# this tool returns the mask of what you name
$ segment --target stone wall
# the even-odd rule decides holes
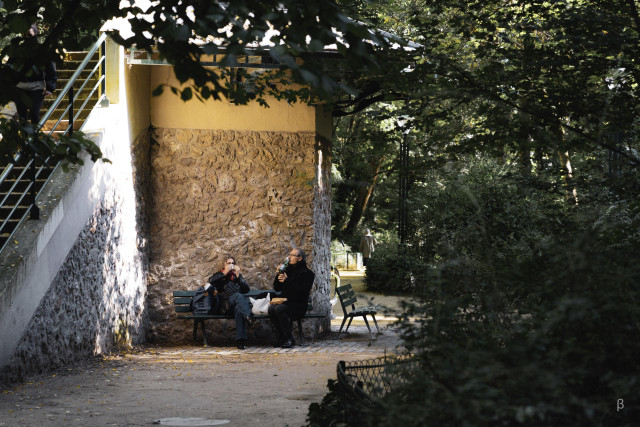
[[[47,371],[116,348],[144,342],[146,329],[145,302],[148,264],[147,241],[148,226],[144,200],[149,188],[149,132],[143,132],[134,143],[136,177],[118,174],[123,169],[131,171],[131,165],[104,165],[104,174],[89,173],[79,174],[77,180],[85,180],[90,193],[102,193],[97,205],[66,256],[44,296],[34,295],[30,298],[42,298],[26,328],[9,363],[2,367],[2,380],[10,383],[31,374]],[[83,201],[80,193],[73,197],[73,201]],[[85,166],[91,169],[91,162]]]
[[[317,275],[313,291],[314,311],[329,311],[329,274],[330,196],[328,143],[322,141],[313,133],[251,132],[205,130],[155,129],[152,138],[151,168],[152,172],[151,243],[148,295],[148,304],[150,320],[149,337],[154,342],[191,343],[192,323],[176,319],[172,304],[172,291],[178,289],[195,289],[217,270],[226,254],[235,256],[245,278],[254,289],[271,289],[277,265],[294,245],[302,247],[308,254],[308,263]],[[211,322],[210,338],[215,342],[233,340],[235,326],[233,321]],[[268,322],[259,322],[249,330],[251,340],[270,331]],[[328,320],[315,322],[308,320],[304,323],[314,333],[328,329]]]

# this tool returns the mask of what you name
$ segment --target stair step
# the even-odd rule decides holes
[[[59,69],[66,69],[73,70],[75,71],[81,64],[83,60],[79,59],[80,60],[65,61],[63,65],[59,66]],[[97,60],[90,60],[85,67],[85,69],[91,70],[95,67],[98,62]],[[58,71],[58,68],[55,70]]]
[[[87,53],[86,51],[66,51],[65,54],[64,62],[76,61],[80,61],[84,59],[86,57]],[[98,57],[98,52],[94,53],[94,57]]]
[[[16,182],[16,180],[5,180],[1,185],[2,189],[0,194],[5,194],[15,185],[13,188],[13,192],[22,193],[27,189],[31,181],[27,176],[25,179],[20,180]],[[40,189],[48,177],[41,174],[35,182],[35,188]]]
[[[9,233],[17,226],[20,221],[21,217],[19,218],[13,218],[3,221],[5,224],[4,228],[2,230],[2,234]]]
[[[52,114],[49,119],[45,122],[45,126],[48,126],[49,130],[60,118],[60,123],[64,122],[66,124],[69,120],[69,110],[65,114],[61,114],[62,112]],[[90,115],[91,111],[84,111],[92,108],[84,108],[78,115],[78,111],[74,110],[73,114],[75,118],[74,120],[75,122],[82,121],[86,120],[89,115]]]
[[[93,106],[92,102],[96,103],[99,99],[98,93],[97,89],[89,98],[89,91],[83,91],[79,96],[75,93],[74,106],[75,111],[82,106],[87,99],[90,99],[85,106],[86,109],[88,105],[89,106]],[[63,113],[66,109],[68,105],[68,101],[65,99],[55,108],[54,113],[56,112]],[[43,103],[43,108],[42,106],[41,111],[46,112],[50,108],[53,103],[53,100],[49,100],[48,102]]]
[[[58,68],[57,71],[58,81],[67,81],[75,73],[77,68],[63,68],[65,69]],[[91,63],[78,75],[82,78],[85,78],[89,76],[95,66],[97,62],[92,64]],[[94,77],[97,73],[97,70],[94,74]]]
[[[81,103],[88,98],[89,98],[89,94],[93,86],[90,88],[85,87],[80,93],[74,92],[74,104]],[[55,99],[59,94],[61,90],[56,90],[53,98],[46,99],[42,106],[47,106],[47,108],[52,105]],[[97,89],[91,94],[90,98],[95,99],[99,98]],[[67,105],[67,101],[65,98],[60,105]]]
[[[0,223],[5,221],[15,207],[15,211],[13,211],[13,217],[22,217],[22,215],[30,208],[27,206],[18,206],[16,207],[12,205],[13,206],[6,206],[0,207]]]
[[[11,219],[4,222],[4,227],[2,228],[2,232],[0,236],[0,247],[8,240],[10,233],[13,233],[14,231],[18,226],[22,217],[15,219]]]
[[[55,130],[56,133],[63,133],[69,126],[69,120],[61,120],[58,124]],[[45,122],[42,128],[42,132],[51,132],[56,124],[57,120],[50,120]],[[73,131],[81,130],[80,129],[84,123],[84,119],[78,119],[74,121]]]
[[[76,98],[74,102],[74,111],[78,111],[77,110],[84,102],[88,98],[85,97],[81,98]],[[54,113],[58,112],[59,113],[63,113],[66,109],[68,105],[67,101],[62,103],[60,104],[54,109]],[[85,106],[85,110],[88,104],[89,105],[93,106],[90,102],[96,102],[100,99],[97,95],[93,95],[90,99]],[[45,110],[45,111],[48,110],[48,106]],[[50,108],[50,103],[49,106]]]
[[[29,182],[25,180],[17,181],[17,183],[15,179],[8,179],[1,183],[1,189],[3,194],[5,194],[13,187],[13,192],[24,192],[28,186]]]
[[[74,89],[78,88],[84,84],[84,80],[88,80],[94,83],[87,83],[84,87],[93,87],[99,78],[99,75],[96,71],[89,79],[89,71],[85,71],[78,76],[74,84]],[[60,90],[65,87],[69,80],[71,76],[75,70],[69,70],[69,73],[65,72],[69,76],[61,77],[59,74],[57,81],[56,90]]]

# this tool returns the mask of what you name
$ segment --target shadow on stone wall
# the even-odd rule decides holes
[[[154,129],[151,138],[151,173],[152,201],[150,220],[151,245],[148,296],[149,318],[149,342],[161,344],[190,344],[192,340],[192,322],[177,319],[173,309],[172,290],[197,289],[213,274],[226,254],[233,255],[252,289],[271,289],[277,266],[293,246],[301,246],[309,255],[309,264],[316,274],[317,281],[312,291],[315,312],[329,311],[329,291],[330,189],[328,144],[320,145],[315,133],[229,131],[179,129]],[[223,343],[234,338],[234,322],[210,322],[210,341]],[[261,320],[249,332],[249,340],[271,335],[270,322]],[[306,320],[305,327],[312,336],[327,328],[328,321],[323,323]]]
[[[145,309],[144,298],[146,274],[142,267],[145,263],[140,254],[126,260],[122,255],[123,235],[119,227],[118,215],[122,215],[116,204],[108,207],[103,203],[83,229],[76,243],[68,255],[32,319],[22,340],[15,353],[5,379],[9,382],[23,379],[25,375],[39,373],[76,362],[99,353],[103,353],[119,347],[142,343],[144,339]]]
[[[6,383],[22,380],[25,376],[44,372],[80,361],[96,354],[143,343],[145,339],[147,323],[146,298],[148,263],[148,213],[144,200],[148,199],[149,179],[149,132],[143,132],[133,144],[133,177],[120,176],[114,168],[98,176],[98,182],[92,182],[92,192],[104,187],[104,194],[69,251],[31,319],[9,363],[0,374],[1,380]]]

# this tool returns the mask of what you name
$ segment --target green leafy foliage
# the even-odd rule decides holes
[[[84,164],[83,157],[87,156],[94,162],[100,160],[110,163],[108,159],[104,158],[100,149],[94,141],[88,138],[81,132],[75,132],[71,135],[56,138],[37,131],[35,126],[29,123],[22,123],[12,120],[0,119],[0,135],[2,135],[2,142],[0,146],[0,157],[3,164],[11,163],[17,151],[16,147],[10,141],[23,141],[21,151],[30,157],[34,156],[44,159],[49,158],[52,165],[61,162],[62,169],[66,171],[70,164]]]
[[[357,408],[365,412],[356,419],[344,416],[357,402],[346,392],[333,387],[320,405],[309,408],[310,425],[360,425],[383,426],[398,423],[409,426],[436,425],[633,425],[640,413],[631,403],[640,392],[640,344],[636,338],[640,332],[640,286],[640,204],[635,196],[640,189],[638,171],[627,169],[623,178],[608,178],[591,158],[575,158],[575,167],[592,179],[581,183],[580,204],[566,205],[562,189],[545,175],[523,179],[517,168],[487,158],[471,158],[429,175],[432,185],[423,189],[411,203],[423,205],[406,248],[387,236],[379,246],[366,274],[368,287],[377,278],[378,290],[401,290],[422,296],[422,304],[406,307],[406,314],[419,319],[417,323],[404,316],[399,323],[406,348],[419,357],[420,367],[408,374],[406,386],[386,395],[375,409]],[[627,405],[618,412],[618,398]]]
[[[328,380],[328,386],[329,392],[323,398],[322,402],[311,404],[307,419],[307,426],[330,426],[373,425],[378,408],[369,401],[357,397],[339,382],[335,380]]]
[[[420,376],[414,376],[406,391],[388,398],[386,417],[417,426],[412,420],[429,420],[437,425],[444,423],[486,425],[506,424],[539,425],[632,425],[638,414],[637,408],[627,407],[627,411],[616,412],[616,400],[639,394],[637,344],[632,338],[639,332],[637,299],[640,295],[637,282],[639,272],[637,236],[632,235],[612,247],[609,243],[611,233],[618,235],[626,226],[620,222],[583,223],[577,215],[570,214],[565,231],[558,234],[542,249],[525,257],[510,257],[510,267],[495,268],[494,282],[481,281],[466,284],[467,293],[437,298],[460,285],[447,274],[427,286],[430,296],[417,311],[424,316],[419,325],[403,324],[404,336],[409,349],[419,354],[423,362]],[[605,216],[631,214],[626,219],[635,224],[640,219],[635,202]]]
[[[178,79],[186,87],[169,87],[185,101],[227,98],[240,105],[255,101],[266,108],[269,97],[290,102],[327,100],[344,90],[350,90],[348,82],[339,80],[341,76],[328,74],[323,60],[316,53],[328,46],[334,46],[343,63],[361,70],[374,70],[378,66],[372,53],[374,45],[384,46],[384,40],[362,23],[349,19],[333,0],[323,0],[310,3],[300,0],[268,1],[240,0],[231,2],[205,1],[176,2],[168,0],[150,2],[147,9],[141,10],[137,3],[114,0],[85,1],[36,0],[32,1],[5,1],[0,18],[0,105],[4,106],[21,95],[15,86],[20,81],[20,71],[26,66],[42,67],[50,61],[60,61],[64,56],[64,52],[81,50],[91,45],[105,22],[115,18],[128,18],[132,34],[122,34],[116,29],[108,31],[111,37],[126,48],[132,47],[149,52],[159,52],[160,58],[170,62]],[[272,71],[255,73],[237,72],[231,69],[239,59],[244,60],[250,56],[272,57],[281,67]],[[16,149],[27,149],[26,141],[12,138],[22,132],[2,136],[4,141]],[[201,60],[204,55],[215,55],[223,68],[207,67]],[[32,23],[37,23],[43,33],[37,39],[24,36]],[[152,92],[157,96],[165,87],[160,86]]]

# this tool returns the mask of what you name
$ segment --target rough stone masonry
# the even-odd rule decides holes
[[[151,193],[150,224],[151,248],[148,287],[149,337],[152,342],[191,343],[192,322],[178,320],[173,312],[172,291],[178,289],[195,289],[216,271],[226,253],[235,256],[245,278],[254,290],[271,288],[277,265],[293,246],[301,246],[308,254],[308,263],[317,275],[312,294],[316,313],[330,311],[329,294],[330,189],[328,144],[314,133],[254,132],[179,129],[154,129],[151,140]],[[217,321],[208,323],[209,334],[213,341],[233,339],[234,321]],[[306,321],[305,325],[315,334],[329,328],[329,318],[324,321]],[[250,330],[250,340],[269,332],[268,322],[261,322]]]

